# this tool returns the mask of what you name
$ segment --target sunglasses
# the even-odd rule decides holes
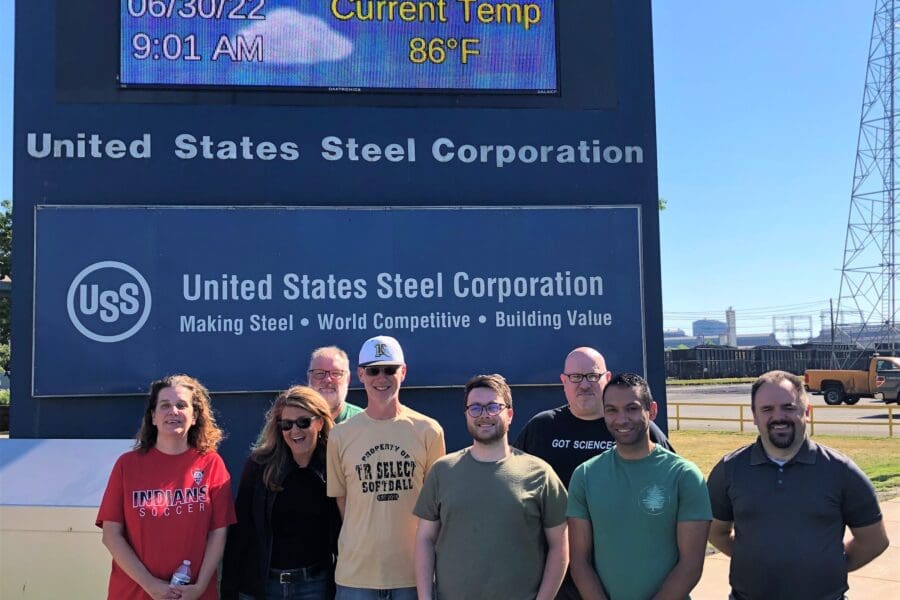
[[[394,375],[400,367],[396,365],[390,365],[386,366],[367,366],[364,370],[367,376],[372,377],[377,377],[382,371],[385,375],[390,376]]]
[[[282,431],[290,431],[295,424],[300,429],[305,429],[309,428],[313,420],[319,417],[300,417],[294,420],[282,419],[278,420],[278,424]]]

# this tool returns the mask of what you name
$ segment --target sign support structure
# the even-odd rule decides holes
[[[500,3],[478,0],[403,3],[416,9],[369,18],[365,3],[337,2],[306,9],[286,0],[100,1],[36,0],[16,7],[16,69],[14,142],[15,256],[12,437],[123,438],[135,432],[150,379],[186,371],[208,385],[228,436],[222,453],[233,470],[243,458],[276,391],[305,381],[308,356],[315,347],[337,344],[354,359],[362,340],[376,334],[394,335],[403,345],[410,371],[401,401],[442,421],[451,450],[469,443],[459,409],[462,384],[476,373],[500,372],[514,385],[517,431],[533,413],[565,403],[558,377],[566,354],[575,346],[596,346],[612,370],[645,374],[661,406],[658,424],[666,425],[650,0],[535,0]],[[348,402],[366,404],[355,376]],[[314,37],[301,49],[291,31]]]

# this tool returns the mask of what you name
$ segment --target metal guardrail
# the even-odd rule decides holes
[[[809,421],[810,425],[810,435],[815,434],[816,424],[822,425],[887,426],[888,430],[888,437],[894,437],[895,422],[894,411],[900,409],[900,406],[816,406],[811,404]],[[669,409],[669,421],[675,420],[675,430],[681,430],[681,421],[722,422],[739,423],[740,431],[745,432],[745,423],[754,429],[752,414],[749,405],[724,403],[684,402],[669,402],[667,405]],[[881,422],[850,420],[832,420],[816,419],[816,413],[825,410],[845,410],[888,411],[887,423]],[[737,409],[738,417],[714,417],[690,414],[686,415],[682,414],[681,407],[720,407]]]

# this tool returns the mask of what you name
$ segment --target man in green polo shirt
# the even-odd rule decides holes
[[[571,574],[584,600],[672,598],[684,599],[699,581],[704,561],[707,534],[712,516],[706,485],[696,465],[664,449],[650,440],[649,424],[656,416],[657,408],[646,381],[636,374],[622,374],[611,378],[602,395],[604,418],[617,444],[614,448],[580,465],[573,474],[569,488],[568,511]]]
[[[341,423],[356,414],[362,412],[362,408],[346,402],[350,378],[350,368],[348,355],[341,349],[335,346],[320,347],[313,351],[311,355],[308,370],[308,385],[320,393],[329,404],[335,424]]]

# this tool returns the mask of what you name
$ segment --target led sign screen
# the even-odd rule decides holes
[[[289,88],[336,90],[400,90],[553,94],[557,92],[556,18],[554,0],[323,0],[299,2],[295,0],[121,0],[120,84],[124,86],[169,86]]]

